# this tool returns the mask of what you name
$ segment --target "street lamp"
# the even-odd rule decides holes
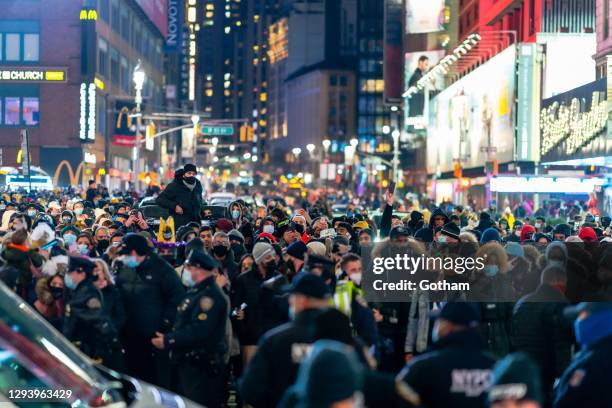
[[[388,134],[392,131],[391,130],[389,125],[384,125],[382,128],[383,135],[384,134]]]
[[[297,158],[298,160],[300,153],[301,155],[301,148],[297,147],[296,147],[292,149],[292,152],[295,156],[297,161]]]
[[[327,153],[331,145],[331,141],[328,139],[324,139],[322,142],[322,144],[326,153]]]
[[[133,158],[134,186],[137,192],[139,192],[139,182],[138,178],[139,174],[139,161],[142,117],[141,113],[142,95],[142,91],[146,75],[139,59],[137,64],[134,69],[133,74],[133,78],[136,94],[135,92],[136,114],[137,119],[136,132],[136,139],[133,150]]]
[[[311,143],[309,144],[307,144],[306,148],[310,155],[311,154],[312,156],[312,152],[313,153],[315,149],[315,145]]]
[[[191,116],[191,120],[194,126],[194,128],[198,125],[200,118],[200,116],[195,114]]]
[[[397,129],[393,130],[392,135],[394,145],[393,158],[393,179],[396,183],[399,182],[399,174],[398,170],[399,162],[399,146],[400,130]]]
[[[350,145],[354,148],[358,145],[358,140],[356,138],[352,138],[350,141]]]
[[[211,141],[214,146],[216,146],[218,144],[219,140],[217,137],[214,137]]]

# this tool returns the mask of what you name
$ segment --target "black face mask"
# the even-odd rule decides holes
[[[265,268],[267,274],[270,274],[276,271],[277,267],[277,265],[276,261],[269,261],[264,264],[264,268]]]
[[[175,256],[171,255],[162,255],[161,258],[162,258],[172,266],[175,267],[177,263],[177,259]]]
[[[212,247],[212,250],[213,254],[219,257],[223,257],[228,253],[228,249],[226,246],[222,245],[216,245]]]
[[[63,298],[64,292],[64,288],[56,287],[51,287],[50,290],[51,294],[55,300],[57,300]]]
[[[105,252],[106,250],[110,245],[110,241],[107,239],[102,239],[98,241],[97,248],[101,253]]]
[[[190,176],[188,177],[184,177],[183,179],[189,184],[194,184],[196,180],[195,176]]]

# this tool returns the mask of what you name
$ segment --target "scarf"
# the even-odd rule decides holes
[[[193,184],[191,184],[187,183],[183,178],[183,184],[191,191],[193,191],[196,185],[195,181]]]

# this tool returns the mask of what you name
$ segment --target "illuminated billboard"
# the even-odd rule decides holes
[[[419,33],[426,33],[442,31],[446,20],[445,12],[446,14],[445,0],[406,0],[406,32],[410,34]]]
[[[427,140],[427,173],[447,172],[452,171],[456,162],[460,159],[462,168],[472,168],[484,166],[487,160],[487,147],[493,148],[496,159],[501,163],[511,161],[513,157],[515,105],[513,101],[515,93],[515,46],[511,46],[494,57],[432,98],[430,105],[430,116]]]
[[[444,50],[435,50],[433,51],[423,51],[406,53],[404,65],[404,89],[408,89],[417,84],[415,83],[444,57]],[[405,110],[406,124],[414,122],[408,118],[422,117],[424,105],[424,96],[423,92],[418,92],[405,99],[405,105],[409,108]],[[444,87],[444,76],[440,71],[429,84],[429,88],[430,92],[442,90]],[[420,64],[428,67],[425,71],[419,70],[419,60],[424,57],[428,59]]]

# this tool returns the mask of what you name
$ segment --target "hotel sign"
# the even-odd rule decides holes
[[[13,82],[43,83],[54,82],[67,82],[67,68],[26,68],[0,67],[0,83]]]

